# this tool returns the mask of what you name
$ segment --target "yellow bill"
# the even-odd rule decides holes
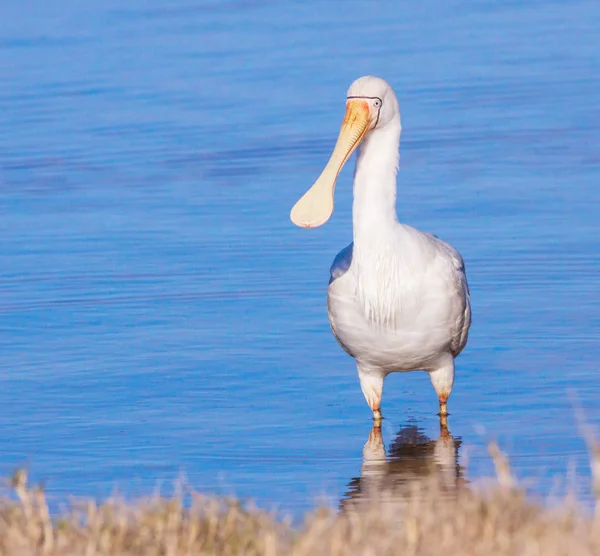
[[[343,166],[368,131],[370,122],[370,113],[369,104],[364,100],[347,100],[346,112],[335,147],[329,161],[320,176],[310,189],[301,197],[291,210],[290,217],[293,223],[300,227],[309,228],[317,227],[323,224],[331,217],[334,207],[334,191],[337,178]]]

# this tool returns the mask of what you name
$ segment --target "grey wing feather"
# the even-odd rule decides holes
[[[450,349],[454,357],[458,356],[465,346],[467,342],[469,329],[471,324],[471,318],[470,295],[468,284],[464,272],[464,265],[463,268],[463,272],[461,275],[461,283],[463,292],[465,299],[465,305],[462,317],[457,323]]]
[[[451,246],[447,246],[451,248],[455,263],[457,285],[459,292],[464,296],[464,308],[461,316],[457,321],[450,346],[450,349],[454,357],[457,357],[464,348],[467,342],[469,329],[471,324],[471,317],[470,294],[469,288],[467,280],[465,266],[463,258],[457,250]]]
[[[464,302],[464,306],[454,328],[450,345],[450,350],[453,356],[457,357],[464,348],[467,342],[469,329],[471,324],[470,292],[467,280],[464,261],[459,251],[433,234],[426,234],[431,238],[451,257],[453,263],[454,277],[458,292],[463,296]]]
[[[351,243],[338,253],[335,258],[330,269],[330,277],[329,284],[345,274],[348,270],[352,261],[353,251],[353,243]]]

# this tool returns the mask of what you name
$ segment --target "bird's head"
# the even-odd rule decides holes
[[[367,136],[376,130],[385,128],[389,123],[399,116],[399,105],[394,92],[390,85],[382,79],[371,76],[365,76],[354,81],[348,90],[346,101],[346,111],[334,150],[325,168],[315,183],[293,207],[290,215],[292,222],[301,227],[312,228],[322,225],[330,218],[334,207],[334,189],[337,178],[343,166],[352,153]]]

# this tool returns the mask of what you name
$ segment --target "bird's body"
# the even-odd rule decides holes
[[[396,213],[396,180],[401,123],[397,100],[390,86],[379,78],[365,77],[354,82],[348,93],[347,114],[330,162],[319,179],[292,211],[292,218],[299,226],[312,227],[327,220],[333,209],[333,188],[338,171],[354,149],[360,143],[354,180],[353,225],[354,241],[337,255],[331,268],[328,292],[328,314],[334,335],[343,348],[356,359],[362,390],[377,420],[381,419],[380,406],[384,379],[388,373],[427,370],[440,401],[441,414],[446,414],[446,403],[454,382],[454,359],[465,346],[471,321],[469,293],[463,260],[458,251],[437,237],[400,223]]]
[[[400,250],[397,254],[386,256],[379,265],[376,252],[370,252],[367,261],[361,261],[359,253],[354,258],[352,245],[345,249],[343,265],[349,267],[342,273],[338,262],[332,268],[332,278],[328,290],[328,313],[334,335],[345,350],[365,366],[376,367],[386,373],[419,370],[434,370],[445,364],[448,358],[458,355],[466,343],[466,326],[469,318],[463,267],[460,255],[452,253],[447,245],[434,238],[419,234],[418,230],[408,229],[409,241],[417,241],[422,244],[418,254]],[[440,291],[450,294],[441,297]]]

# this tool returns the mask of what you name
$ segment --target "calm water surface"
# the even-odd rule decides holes
[[[429,471],[437,453],[455,462],[450,474],[469,481],[494,472],[484,445],[495,437],[511,457],[518,476],[543,496],[562,491],[569,480],[584,498],[589,484],[587,453],[573,410],[573,394],[592,424],[600,425],[600,6],[595,2],[319,2],[4,1],[0,8],[0,474],[26,463],[57,499],[68,493],[104,497],[115,489],[133,496],[147,493],[183,472],[198,490],[255,498],[260,504],[299,513],[324,497],[334,505],[388,482],[402,483]],[[372,418],[361,393],[353,362],[337,345],[329,330],[325,306],[329,267],[334,255],[351,240],[351,164],[342,172],[333,220],[319,230],[300,230],[289,222],[289,208],[319,174],[336,140],[347,86],[363,73],[384,76],[397,91],[403,115],[398,211],[402,220],[452,242],[465,255],[475,314],[469,344],[457,362],[457,382],[451,400],[450,438],[439,436],[437,400],[425,373],[389,376],[384,399],[383,442],[387,445],[388,462],[373,437],[364,458],[380,459],[377,481],[364,484],[368,461],[362,462]]]

